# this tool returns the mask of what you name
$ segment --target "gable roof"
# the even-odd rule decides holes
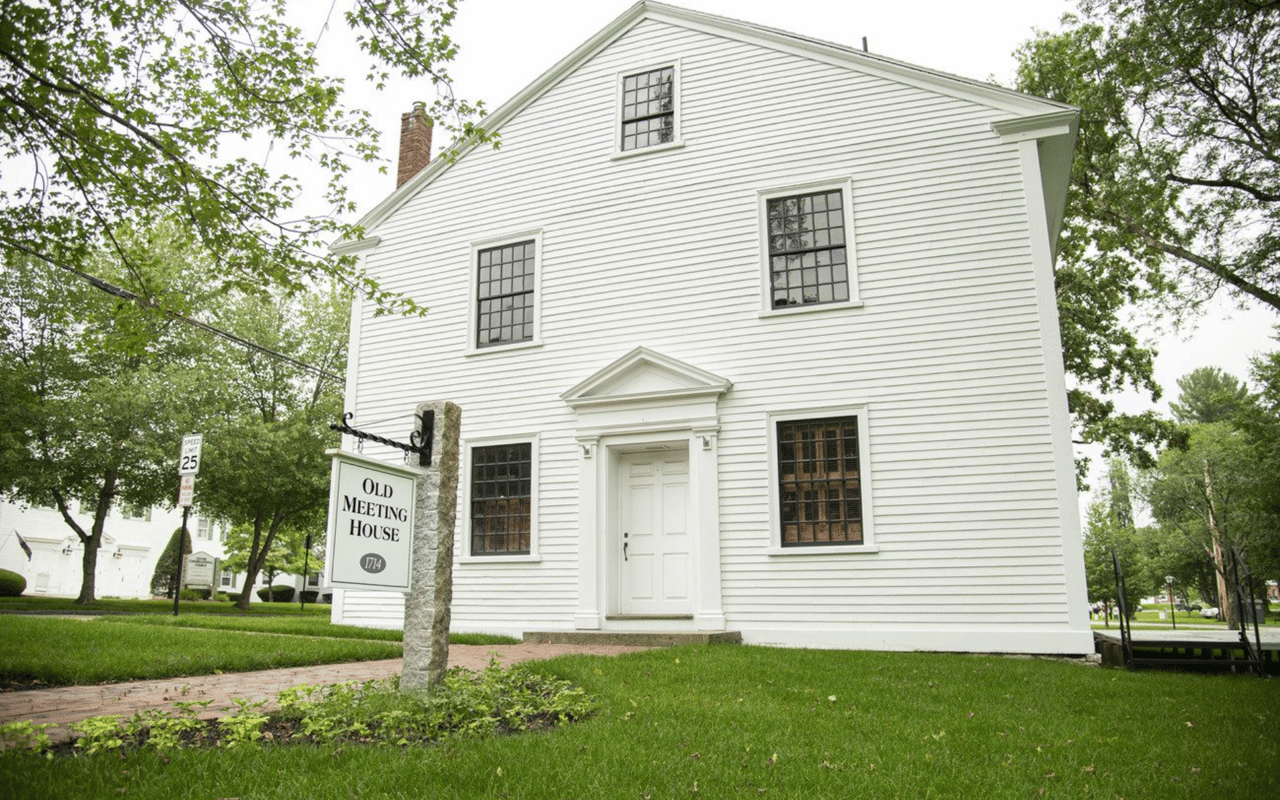
[[[1012,119],[1058,115],[1077,112],[1073,107],[982,82],[922,67],[858,49],[763,26],[648,0],[639,1],[484,119],[484,128],[499,132],[503,125],[584,63],[644,20],[655,20],[769,48],[859,71],[1008,112]],[[359,221],[367,236],[359,242],[335,242],[332,248],[344,253],[358,251],[377,244],[372,232],[414,195],[478,146],[473,140],[450,145],[454,158],[439,157],[385,198]],[[1072,124],[1070,134],[1073,146],[1075,128]],[[1065,172],[1069,175],[1070,161],[1068,156]]]

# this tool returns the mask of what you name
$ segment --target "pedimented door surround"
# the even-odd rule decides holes
[[[578,604],[573,623],[578,630],[718,631],[726,628],[722,604],[718,498],[718,400],[733,385],[727,379],[640,346],[560,395],[578,413],[579,475],[580,510]],[[689,561],[690,614],[657,615],[631,614],[619,598],[622,534],[619,509],[623,467],[631,453],[688,453],[687,523],[690,534]]]

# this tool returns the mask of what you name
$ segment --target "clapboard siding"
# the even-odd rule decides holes
[[[502,148],[472,150],[378,225],[379,246],[365,264],[382,282],[431,308],[422,319],[374,318],[366,308],[358,346],[355,410],[362,428],[402,438],[416,402],[446,398],[463,406],[463,438],[535,433],[539,436],[537,562],[456,563],[452,622],[457,629],[568,628],[577,605],[579,470],[576,416],[559,395],[638,344],[729,378],[735,385],[719,402],[719,508],[724,610],[731,626],[826,630],[835,624],[1012,628],[1065,624],[1062,509],[1075,498],[1059,496],[1042,330],[1020,156],[989,129],[1008,112],[864,71],[645,18],[502,123]],[[767,419],[770,413],[865,404],[869,413],[868,474],[878,553],[770,555]],[[862,307],[762,316],[759,193],[816,181],[852,181],[853,257]],[[472,242],[537,229],[541,234],[540,346],[466,354]],[[616,75],[680,58],[682,149],[613,159]],[[359,624],[401,624],[399,603],[348,591],[342,613]],[[456,551],[466,553],[460,523]]]

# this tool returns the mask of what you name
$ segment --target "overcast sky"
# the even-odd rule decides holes
[[[1015,68],[1014,51],[1038,29],[1055,30],[1062,15],[1072,11],[1075,3],[1064,0],[899,0],[895,2],[856,0],[680,0],[676,5],[859,47],[864,36],[873,52],[940,71],[1011,85]],[[492,111],[631,6],[630,0],[462,0],[452,33],[461,53],[451,69],[459,96],[483,100]],[[1166,333],[1159,339],[1158,378],[1166,390],[1162,408],[1176,396],[1176,379],[1197,366],[1219,366],[1244,379],[1250,355],[1276,347],[1269,337],[1277,317],[1268,311],[1238,312],[1223,304],[1201,318],[1194,335]],[[383,95],[369,102],[381,122],[386,153],[393,157],[399,134],[399,115],[418,99],[433,100],[430,86],[396,83]],[[370,169],[352,179],[361,213],[367,212],[394,188],[394,168],[386,176]],[[366,58],[350,58],[349,86],[361,86]],[[1150,404],[1135,395],[1124,404],[1136,411]]]

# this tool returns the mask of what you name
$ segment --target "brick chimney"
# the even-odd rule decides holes
[[[432,120],[425,115],[425,103],[419,101],[414,103],[413,110],[402,115],[396,188],[398,188],[429,164],[432,138]]]

